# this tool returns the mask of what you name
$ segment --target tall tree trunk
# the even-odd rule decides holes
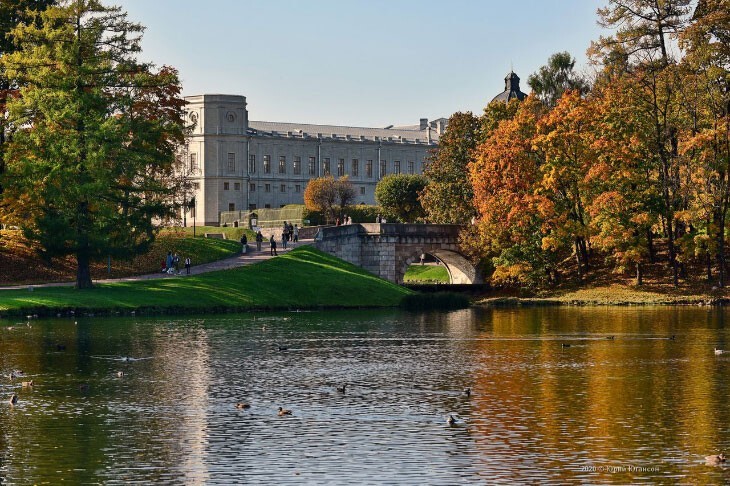
[[[589,264],[589,254],[587,246],[586,241],[583,237],[581,237],[579,243],[580,241],[580,247],[583,263],[584,261],[584,269],[587,271]]]
[[[84,201],[78,203],[76,214],[76,232],[77,248],[76,252],[77,266],[77,271],[76,288],[81,289],[85,289],[92,288],[93,284],[91,279],[90,268],[89,217],[88,202]]]
[[[79,250],[76,255],[77,261],[77,265],[76,288],[81,289],[88,289],[93,287],[90,271],[90,260],[88,250]]]
[[[724,230],[720,229],[717,233],[717,247],[718,275],[718,286],[721,288],[725,286],[725,274],[726,272],[725,268],[726,260],[725,262],[724,239]],[[722,226],[719,227],[724,229],[724,218],[722,218]]]
[[[656,262],[656,250],[654,244],[653,233],[651,229],[647,229],[647,244],[648,248],[649,260],[652,264]]]
[[[713,280],[712,279],[712,259],[710,253],[708,252],[706,256],[706,277],[708,282]]]
[[[574,239],[574,248],[577,265],[578,276],[579,280],[583,280],[583,268],[582,255],[580,247],[579,238]]]

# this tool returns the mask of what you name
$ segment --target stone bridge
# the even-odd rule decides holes
[[[438,259],[447,269],[452,284],[465,284],[482,283],[482,279],[475,267],[460,253],[458,246],[459,225],[364,223],[321,228],[315,237],[315,246],[320,250],[361,267],[380,277],[396,283],[402,283],[405,272],[411,264],[420,261],[421,254],[428,254]]]

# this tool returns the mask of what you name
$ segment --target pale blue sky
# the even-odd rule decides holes
[[[415,125],[420,117],[433,119],[460,111],[480,113],[489,100],[504,89],[504,78],[512,66],[522,80],[522,90],[528,92],[527,77],[545,63],[552,53],[568,50],[583,69],[587,65],[585,52],[592,40],[605,33],[596,25],[596,11],[606,0],[300,0],[108,0],[126,9],[130,19],[146,26],[142,58],[160,65],[169,64],[179,69],[185,95],[211,93],[246,95],[251,119],[356,126]]]

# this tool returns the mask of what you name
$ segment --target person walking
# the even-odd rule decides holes
[[[256,242],[257,251],[261,251],[261,248],[263,240],[263,236],[260,230],[258,230],[256,234],[255,240]]]
[[[190,275],[191,261],[190,257],[186,257],[184,261],[184,263],[186,271],[186,275]]]
[[[246,232],[244,232],[240,240],[242,247],[242,251],[241,249],[242,254],[246,254],[247,250],[247,237],[245,233]]]
[[[177,253],[176,252],[173,256],[173,264],[174,272],[175,274],[179,274],[179,267],[180,259]]]
[[[281,238],[282,243],[282,247],[285,251],[287,248],[287,244],[288,234],[287,232],[283,232]]]
[[[299,230],[297,224],[294,224],[293,231],[293,242],[298,242]]]
[[[270,252],[271,256],[277,256],[277,245],[274,237],[273,234],[270,238]]]
[[[173,259],[172,252],[168,251],[165,262],[165,271],[166,273],[170,271],[170,270],[173,266]]]

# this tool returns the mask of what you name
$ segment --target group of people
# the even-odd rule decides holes
[[[352,219],[349,215],[344,215],[341,221],[339,217],[337,218],[336,219],[336,226],[344,225],[348,225],[352,224]]]
[[[294,242],[298,242],[299,229],[296,224],[293,225],[284,221],[283,226],[281,239],[283,248],[286,248],[286,242],[290,241]]]
[[[165,259],[162,263],[161,269],[162,273],[174,275],[174,274],[178,275],[181,273],[179,268],[181,259],[176,252],[168,251]],[[184,265],[187,275],[190,275],[191,260],[188,256],[184,260]]]

